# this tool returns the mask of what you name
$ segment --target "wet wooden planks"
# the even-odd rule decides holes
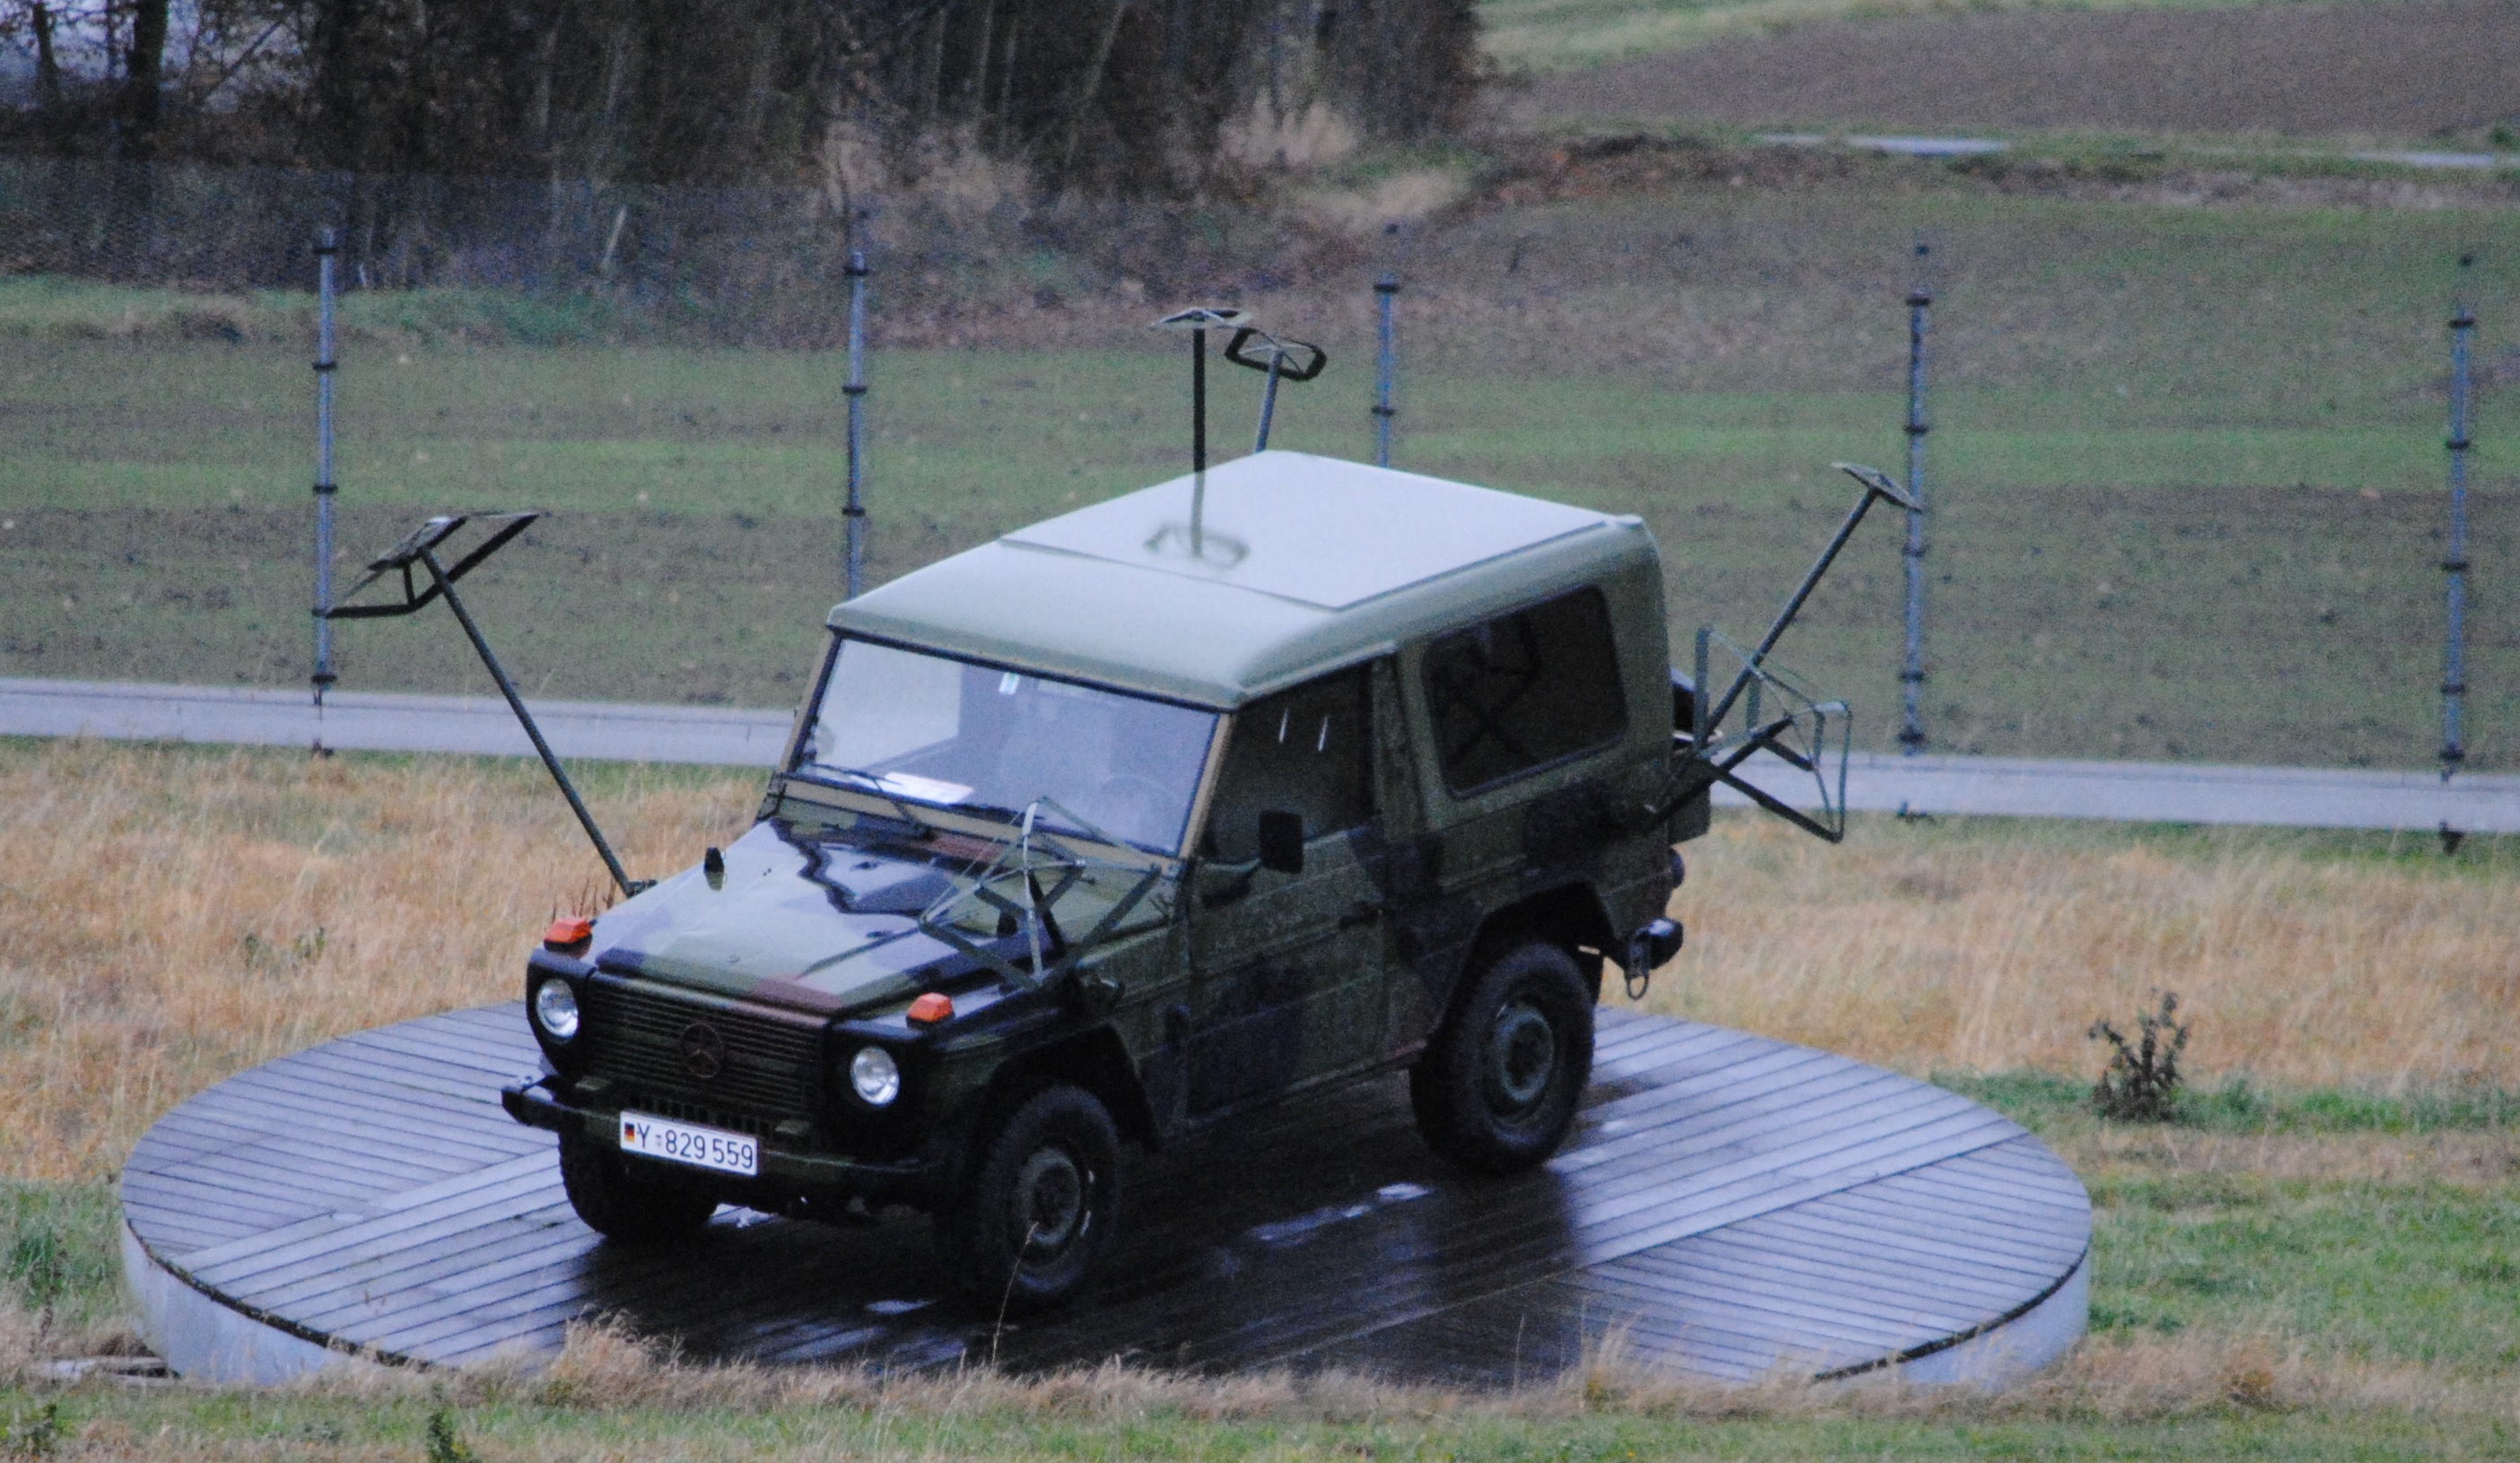
[[[1158,1365],[1219,1369],[1281,1362],[1493,1379],[1553,1371],[1607,1344],[1639,1359],[1723,1379],[1857,1365],[1931,1346],[2003,1318],[2055,1288],[2080,1264],[2090,1236],[2088,1200],[2072,1174],[2016,1126],[1953,1094],[1828,1054],[1721,1029],[1603,1009],[1594,1086],[1576,1135],[1552,1165],[1509,1180],[1474,1183],[1442,1167],[1418,1141],[1397,1078],[1307,1100],[1131,1164],[1125,1247],[1096,1296],[1057,1317],[1010,1328],[941,1299],[922,1221],[907,1214],[843,1231],[725,1210],[697,1244],[666,1255],[607,1247],[576,1222],[560,1191],[548,1135],[511,1123],[497,1106],[497,1087],[537,1063],[514,1004],[434,1016],[337,1041],[229,1080],[177,1108],[142,1140],[122,1179],[126,1219],[153,1258],[204,1293],[291,1333],[437,1363],[556,1350],[569,1322],[599,1313],[678,1342],[688,1354],[923,1366],[975,1356],[1037,1368],[1124,1356]]]

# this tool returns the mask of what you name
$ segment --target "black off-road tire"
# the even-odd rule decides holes
[[[1101,1101],[1079,1086],[1058,1085],[1041,1088],[1010,1106],[974,1135],[972,1163],[957,1195],[936,1217],[937,1240],[950,1284],[977,1306],[991,1311],[1028,1312],[1060,1305],[1081,1291],[1111,1243],[1118,1222],[1120,1192],[1120,1142],[1116,1127]]]
[[[1553,1155],[1567,1134],[1590,1078],[1594,1047],[1594,1003],[1574,954],[1552,944],[1533,942],[1509,948],[1475,970],[1410,1076],[1413,1107],[1421,1135],[1438,1155],[1474,1172],[1501,1175],[1534,1167]]]
[[[718,1200],[704,1188],[649,1163],[627,1158],[615,1148],[581,1135],[565,1134],[560,1140],[560,1170],[567,1197],[582,1221],[611,1242],[642,1246],[662,1245],[686,1237],[703,1225],[715,1212]]]

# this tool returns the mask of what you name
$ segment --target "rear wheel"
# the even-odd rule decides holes
[[[565,1192],[575,1212],[588,1226],[613,1242],[637,1245],[662,1244],[686,1236],[704,1224],[718,1206],[713,1194],[657,1166],[624,1157],[617,1149],[582,1135],[568,1134],[560,1140],[560,1169]]]
[[[1573,954],[1557,947],[1536,941],[1509,949],[1478,969],[1411,1074],[1411,1095],[1420,1133],[1438,1154],[1477,1173],[1506,1174],[1536,1166],[1555,1152],[1569,1130],[1590,1075],[1594,1042],[1593,1000]]]
[[[1117,1221],[1119,1195],[1119,1140],[1115,1126],[1100,1101],[1079,1086],[1060,1085],[1043,1088],[1016,1104],[978,1136],[974,1162],[955,1202],[937,1219],[940,1247],[955,1287],[980,1306],[1027,1311],[1061,1304],[1080,1291],[1110,1243]]]

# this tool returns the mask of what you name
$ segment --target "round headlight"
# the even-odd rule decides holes
[[[570,1041],[578,1030],[580,1019],[578,1004],[574,992],[565,980],[548,979],[535,988],[531,1004],[534,1021],[538,1028],[553,1041],[562,1043]]]
[[[881,1107],[889,1104],[899,1095],[901,1087],[900,1072],[893,1056],[882,1047],[871,1045],[859,1049],[850,1063],[849,1074],[852,1087],[859,1098],[873,1106]]]

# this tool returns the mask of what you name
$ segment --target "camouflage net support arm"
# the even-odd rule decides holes
[[[1886,501],[1914,511],[1918,506],[1884,472],[1856,463],[1833,465],[1863,488],[1860,496],[1756,645],[1747,651],[1710,630],[1700,634],[1698,670],[1689,686],[1693,724],[1686,737],[1675,732],[1675,743],[1688,749],[1661,796],[1646,805],[1640,825],[1650,826],[1720,783],[1734,788],[1760,808],[1834,844],[1844,839],[1846,764],[1851,747],[1851,714],[1843,701],[1818,702],[1770,665],[1769,656],[1875,503]],[[1822,816],[1813,818],[1737,775],[1740,766],[1763,749],[1814,778]],[[1720,644],[1739,660],[1739,669],[1709,708],[1706,655],[1710,643]],[[1746,732],[1738,742],[1727,742],[1718,729],[1746,697]],[[1824,767],[1832,720],[1837,730],[1837,775],[1833,788]],[[1772,693],[1790,706],[1785,715],[1762,721],[1761,700]]]
[[[1103,841],[1110,841],[1090,823],[1046,799],[1027,809],[1021,832],[968,887],[941,898],[919,915],[919,929],[987,968],[1013,989],[1029,991],[1052,984],[1073,973],[1088,954],[1114,935],[1163,879],[1161,865],[1136,867],[1099,856],[1059,836],[1035,830],[1036,815],[1046,806]],[[1098,873],[1134,875],[1096,921],[1073,939],[1061,929],[1055,910],[1080,885],[1095,885]],[[1003,950],[1004,933],[988,941],[973,938],[961,919],[979,911],[993,931],[1012,920],[1029,943],[1028,964],[1010,958]]]
[[[1851,719],[1843,703],[1821,703],[1755,729],[1736,744],[1710,748],[1707,756],[1690,755],[1673,774],[1661,794],[1647,805],[1638,820],[1639,827],[1649,827],[1670,818],[1684,805],[1719,784],[1732,787],[1762,809],[1832,843],[1842,842],[1845,832],[1844,781]],[[1739,767],[1761,751],[1770,752],[1799,771],[1811,775],[1821,794],[1822,817],[1817,820],[1737,775]],[[1839,732],[1836,786],[1831,788],[1825,764],[1827,735],[1833,718]],[[1807,724],[1811,728],[1803,749],[1783,739]]]

